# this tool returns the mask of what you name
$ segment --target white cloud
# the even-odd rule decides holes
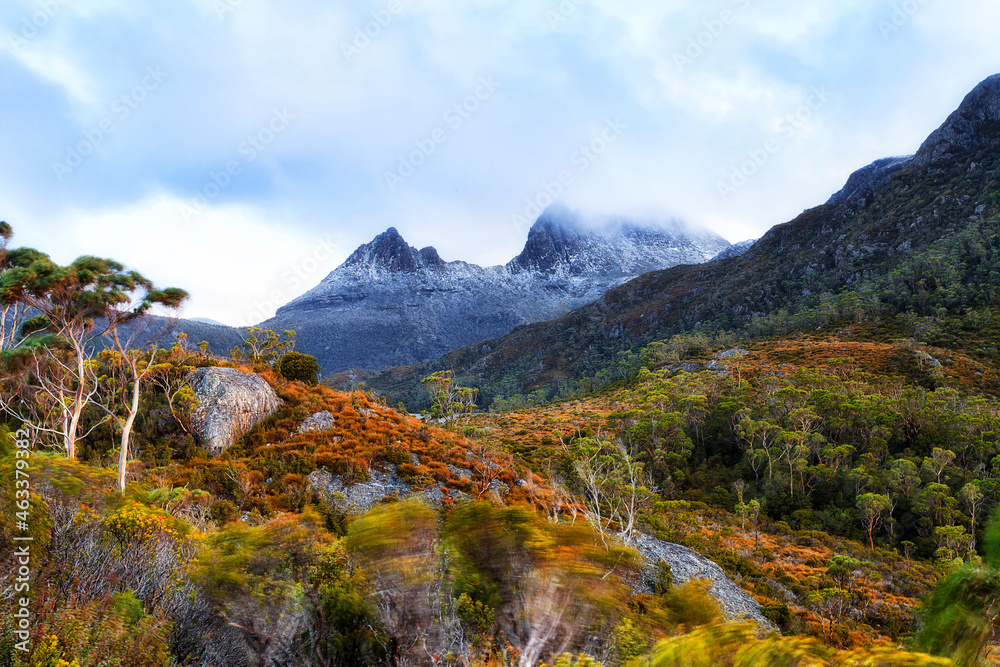
[[[147,276],[159,286],[181,287],[192,295],[184,316],[210,318],[234,325],[255,324],[272,315],[276,308],[315,285],[347,257],[334,234],[316,237],[302,229],[284,228],[268,212],[251,206],[235,205],[209,209],[185,221],[180,208],[188,203],[163,193],[159,193],[125,208],[105,211],[71,211],[61,220],[48,222],[53,227],[65,229],[74,246],[86,253],[115,259]],[[67,263],[73,258],[64,253],[58,260]]]

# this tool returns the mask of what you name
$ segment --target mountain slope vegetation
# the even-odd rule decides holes
[[[991,660],[1000,592],[1000,410],[997,403],[998,151],[1000,76],[983,83],[914,156],[858,177],[843,196],[772,230],[741,256],[645,274],[557,321],[527,326],[427,365],[392,369],[347,392],[316,382],[315,360],[292,351],[294,339],[264,332],[227,359],[181,339],[158,345],[154,337],[120,338],[143,329],[152,302],[175,307],[186,294],[160,289],[116,262],[85,256],[63,268],[35,249],[10,247],[13,229],[0,228],[0,476],[7,480],[0,495],[0,553],[11,562],[30,537],[29,564],[0,573],[6,614],[0,617],[0,665],[178,665],[442,665],[470,667],[732,665],[980,665]],[[255,373],[281,398],[281,407],[217,456],[209,455],[192,420],[200,402],[190,379],[211,365]],[[649,558],[650,546],[692,549],[717,564],[764,619],[756,627],[732,622],[711,581],[682,580],[665,558]],[[392,388],[431,409],[419,418],[383,394]]]
[[[411,390],[417,378],[445,368],[480,389],[485,401],[536,392],[546,400],[634,374],[638,350],[650,342],[684,332],[733,332],[741,336],[761,336],[853,322],[880,323],[887,334],[947,345],[967,339],[957,331],[987,332],[994,328],[1000,223],[1000,111],[1000,75],[984,81],[912,158],[886,180],[875,180],[871,188],[855,190],[851,197],[810,209],[790,222],[774,227],[741,256],[649,273],[607,292],[602,298],[559,319],[518,328],[506,336],[458,350],[431,363],[361,376],[368,386],[399,400],[420,400]],[[980,351],[991,355],[995,345],[984,334]]]

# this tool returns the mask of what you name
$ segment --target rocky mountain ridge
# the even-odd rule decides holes
[[[547,209],[531,229],[523,251],[506,265],[485,267],[460,261],[444,261],[432,246],[418,250],[408,244],[394,227],[360,247],[318,286],[278,310],[275,317],[260,326],[278,331],[296,329],[298,350],[316,356],[327,373],[353,369],[378,369],[424,361],[469,344],[503,335],[518,326],[558,317],[644,272],[682,264],[707,261],[730,244],[712,233],[675,222],[668,225],[614,218],[590,226],[566,208],[557,205]]]
[[[879,186],[889,181],[905,167],[918,167],[937,162],[967,151],[988,148],[995,142],[1000,122],[1000,73],[986,79],[965,97],[959,108],[948,117],[944,124],[931,134],[923,143],[915,154],[879,159],[853,173],[849,178],[844,188],[836,193],[828,200],[827,204],[839,204],[855,197],[861,197],[871,193]]]
[[[464,382],[481,387],[481,403],[487,404],[491,398],[538,392],[551,398],[558,387],[590,378],[589,383],[607,376],[619,354],[636,351],[648,342],[695,329],[740,331],[755,320],[817,308],[830,298],[864,288],[887,309],[905,310],[934,299],[938,280],[921,279],[919,254],[964,243],[955,236],[976,227],[990,245],[1000,203],[1000,74],[981,82],[912,157],[882,159],[852,174],[844,188],[825,204],[806,211],[790,222],[775,226],[741,255],[721,258],[698,266],[681,266],[645,274],[605,293],[602,297],[557,320],[522,327],[498,339],[463,348],[433,362],[411,369],[393,369],[365,378],[369,386],[393,399],[418,403],[421,397],[412,389],[415,380],[439,369],[454,370]],[[954,285],[983,284],[981,268],[971,264],[951,279]],[[973,309],[988,305],[967,289],[962,296]]]
[[[755,244],[758,239],[750,239],[744,241],[738,242],[725,249],[712,259],[715,260],[724,259],[734,257],[739,257],[745,253]]]

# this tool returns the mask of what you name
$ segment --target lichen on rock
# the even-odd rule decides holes
[[[220,454],[237,442],[240,438],[278,410],[283,403],[263,377],[253,373],[245,373],[237,369],[220,367],[208,367],[196,370],[192,375],[190,382],[199,404],[193,414],[193,423],[205,447],[213,454]]]
[[[304,420],[299,426],[297,430],[298,434],[309,432],[325,432],[333,429],[336,423],[336,419],[330,411],[322,411],[314,414]]]

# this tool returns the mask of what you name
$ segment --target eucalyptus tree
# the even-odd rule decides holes
[[[101,317],[105,323],[103,336],[116,362],[123,371],[124,387],[118,406],[104,406],[111,417],[117,421],[121,430],[118,483],[121,494],[125,492],[127,466],[132,430],[139,411],[142,383],[165,367],[155,365],[158,351],[156,342],[166,329],[165,324],[156,331],[149,316],[151,308],[158,306],[166,310],[178,310],[188,297],[188,293],[177,288],[157,289],[153,283],[135,271],[120,271],[107,277],[115,289],[102,304]]]
[[[2,350],[4,365],[10,373],[21,376],[31,395],[51,398],[58,416],[52,429],[60,435],[67,456],[75,459],[84,411],[94,400],[98,389],[92,360],[103,336],[121,348],[129,346],[129,337],[122,338],[121,327],[144,317],[155,303],[174,309],[188,296],[180,289],[157,290],[144,277],[113,260],[84,255],[66,266],[59,265],[46,254],[30,248],[6,249],[11,232],[8,224],[0,230],[5,244],[0,269],[0,308],[30,310],[31,317],[21,325],[19,335]],[[9,413],[13,406],[4,405]]]

